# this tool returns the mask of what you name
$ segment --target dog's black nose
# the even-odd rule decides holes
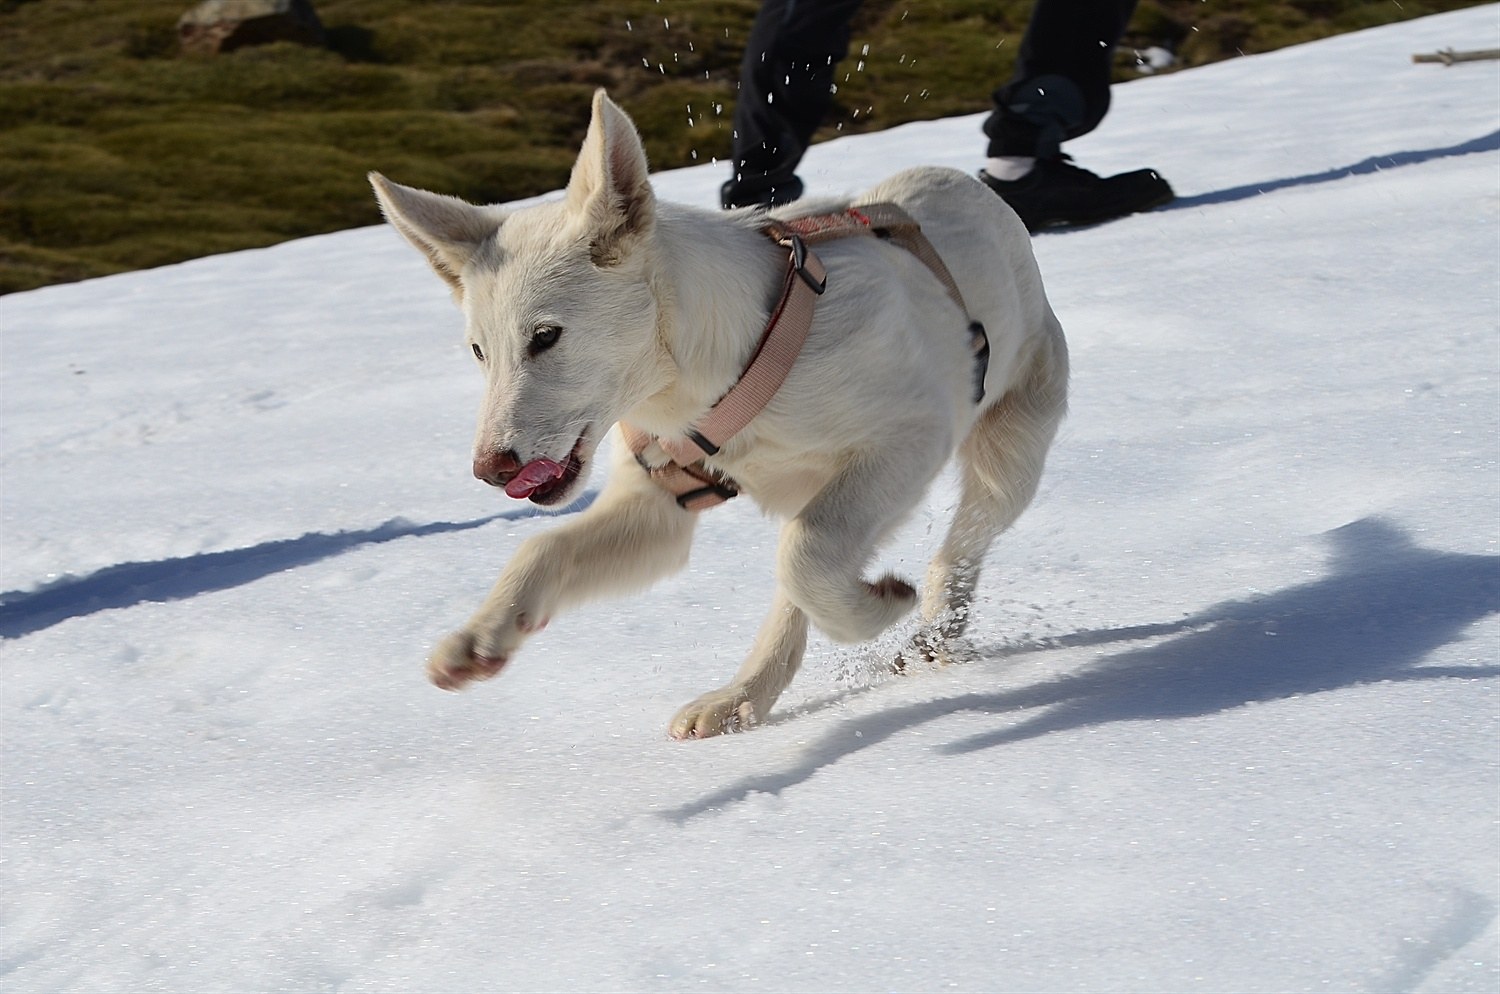
[[[512,449],[501,452],[488,452],[476,455],[473,464],[473,473],[476,478],[492,486],[502,487],[517,475],[523,464]]]

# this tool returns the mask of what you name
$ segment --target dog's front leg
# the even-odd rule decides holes
[[[686,564],[697,515],[686,511],[633,464],[618,467],[593,505],[559,527],[524,541],[484,602],[464,627],[440,642],[427,663],[428,678],[441,689],[457,690],[471,681],[494,677],[529,636],[541,630],[558,611],[599,596],[639,589]]]
[[[807,616],[778,590],[775,604],[763,623],[750,653],[733,680],[726,686],[701,696],[679,710],[670,725],[670,734],[676,739],[699,738],[748,728],[764,717],[795,674],[805,651],[808,627]]]

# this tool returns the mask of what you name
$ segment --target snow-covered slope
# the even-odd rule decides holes
[[[1037,503],[993,553],[976,616],[977,662],[890,679],[881,668],[905,630],[856,650],[815,639],[806,668],[766,726],[750,734],[677,744],[663,734],[674,708],[732,673],[768,600],[774,527],[741,501],[710,513],[689,570],[641,596],[559,618],[497,681],[451,696],[423,682],[425,650],[472,608],[516,542],[549,522],[470,479],[468,446],[480,387],[444,289],[391,230],[378,227],[0,299],[0,733],[3,737],[0,982],[7,991],[944,990],[991,991],[1488,991],[1500,987],[1496,685],[1500,669],[1500,386],[1500,64],[1411,65],[1413,51],[1500,46],[1500,9],[1491,5],[1120,87],[1105,126],[1069,150],[1097,171],[1156,165],[1182,194],[1171,208],[1094,229],[1037,237],[1036,250],[1074,354],[1073,406]],[[906,164],[978,165],[978,118],[921,123],[813,149],[803,176],[819,193],[857,189]],[[955,496],[946,477],[877,564],[917,576]],[[662,196],[710,204],[723,169],[706,166],[659,176]]]

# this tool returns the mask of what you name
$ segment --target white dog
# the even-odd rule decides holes
[[[467,340],[489,384],[475,443],[474,475],[538,504],[559,505],[577,496],[602,436],[619,422],[624,433],[607,483],[589,508],[523,543],[476,614],[436,648],[427,666],[433,683],[450,690],[492,676],[558,611],[601,595],[641,588],[686,564],[699,501],[743,492],[784,523],[779,544],[777,597],[744,663],[730,683],[687,704],[671,721],[670,734],[683,739],[745,728],[766,715],[801,663],[809,620],[839,642],[870,640],[916,605],[913,586],[892,576],[869,582],[862,575],[878,545],[909,512],[956,449],[962,466],[961,504],[928,573],[916,650],[934,659],[964,628],[981,558],[1032,499],[1066,401],[1067,354],[1062,331],[1048,304],[1025,227],[994,193],[957,171],[924,167],[899,173],[852,203],[798,204],[776,212],[714,212],[656,201],[634,124],[601,91],[564,200],[509,212],[370,178],[385,216],[448,283],[466,318]],[[820,274],[826,283],[784,380],[738,432],[711,442],[696,430],[769,347],[761,344],[782,289],[808,297]],[[816,214],[863,217],[858,208],[880,202],[914,218],[941,262],[927,263],[903,241],[859,236],[815,241],[815,259],[799,267],[764,226]],[[939,279],[945,262],[955,290]]]

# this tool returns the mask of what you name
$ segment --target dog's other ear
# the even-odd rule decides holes
[[[654,196],[649,180],[649,167],[642,142],[631,119],[600,88],[594,95],[590,125],[566,191],[568,208],[583,216],[589,232],[591,257],[597,266],[617,265],[632,242],[649,233],[654,220]]]
[[[369,172],[368,177],[385,218],[414,246],[424,254],[437,274],[450,284],[456,296],[462,296],[461,274],[464,267],[481,245],[495,233],[504,221],[504,216],[491,209],[472,205],[458,198],[427,192],[392,182],[377,172]]]

